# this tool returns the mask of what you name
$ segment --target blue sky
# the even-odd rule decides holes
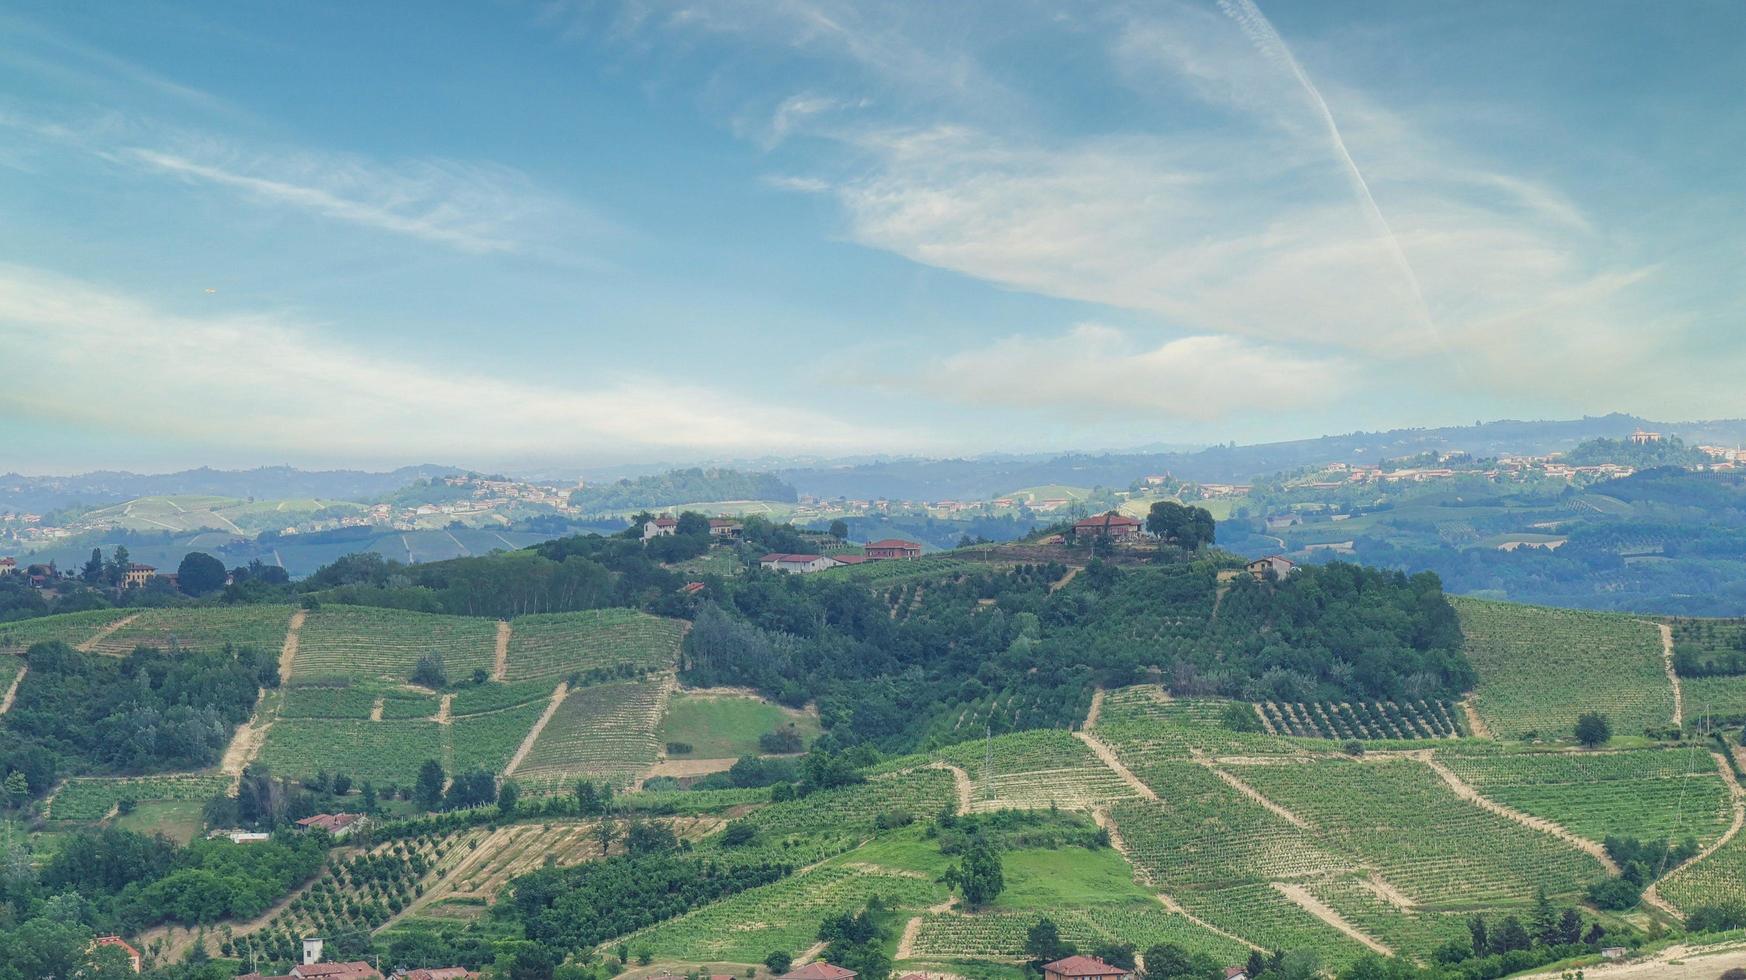
[[[765,454],[949,453],[1288,438],[1354,429],[1627,411],[1665,419],[1746,416],[1746,220],[1745,6],[1739,4],[1222,2],[854,4],[807,0],[520,4],[10,4],[0,24],[0,471],[277,463],[383,466],[412,461],[543,468]]]

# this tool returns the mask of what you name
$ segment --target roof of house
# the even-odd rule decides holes
[[[671,517],[655,517],[652,522],[657,526],[665,527],[668,526],[676,526],[677,520]]]
[[[852,565],[864,563],[870,560],[868,556],[864,555],[850,554],[832,555],[833,561],[841,564]]]
[[[706,588],[705,583],[694,581],[688,582],[682,587],[681,591],[686,594],[694,594]]]
[[[760,562],[808,563],[817,560],[825,556],[814,554],[794,554],[772,553],[763,556]]]
[[[920,550],[922,546],[918,543],[900,539],[887,539],[868,543],[865,547],[869,549],[907,549]]]
[[[380,978],[381,974],[367,962],[361,961],[322,963],[293,966],[292,976],[309,980],[313,978],[325,978],[325,980],[363,980],[363,978]]]
[[[850,980],[858,975],[855,972],[818,960],[783,975],[779,980]]]
[[[416,969],[403,974],[405,980],[460,980],[478,975],[471,972],[462,967],[446,967],[444,968]]]
[[[1226,980],[1234,980],[1239,977],[1247,977],[1247,969],[1243,966],[1225,967],[1224,974]]]
[[[352,825],[362,819],[362,814],[344,813],[338,814],[318,814],[295,821],[298,826],[307,828],[316,827],[330,831],[336,831]]]
[[[1117,513],[1110,513],[1081,519],[1074,524],[1075,528],[1100,528],[1130,526],[1135,527],[1141,526],[1142,522],[1138,519]]]
[[[1046,972],[1068,977],[1087,977],[1122,976],[1131,972],[1089,956],[1075,955],[1044,965]]]
[[[710,527],[737,526],[742,522],[734,519],[724,518],[711,518],[709,522]]]
[[[1281,555],[1273,555],[1255,559],[1249,562],[1248,565],[1282,563],[1289,566],[1294,566],[1295,562]]]
[[[122,949],[131,957],[141,957],[140,952],[120,936],[111,935],[99,937],[94,941],[96,946],[116,946]]]
[[[130,563],[128,567],[128,571],[156,571],[155,566],[141,563]]]

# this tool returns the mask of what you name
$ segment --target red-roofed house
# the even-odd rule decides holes
[[[298,820],[296,825],[306,830],[319,828],[328,832],[336,838],[342,838],[349,835],[364,819],[363,814],[342,813],[338,814],[319,814]]]
[[[1128,541],[1136,538],[1140,535],[1143,525],[1141,520],[1114,512],[1083,519],[1075,523],[1073,530],[1076,539],[1085,539],[1099,537],[1119,541]]]
[[[1224,975],[1225,980],[1250,980],[1246,967],[1242,966],[1225,967]]]
[[[367,962],[356,961],[340,963],[316,963],[293,966],[289,974],[277,976],[266,976],[256,973],[244,974],[237,980],[382,980],[382,975]]]
[[[742,532],[742,525],[740,521],[723,518],[711,518],[709,522],[709,532],[712,536],[721,537],[738,537]]]
[[[470,980],[477,977],[477,973],[471,972],[461,967],[446,967],[443,968],[419,969],[393,974],[401,980]]]
[[[658,517],[644,523],[643,536],[645,540],[660,536],[670,536],[676,534],[677,520],[672,517]]]
[[[9,574],[15,574],[18,570],[18,564],[15,558],[9,557],[0,557],[0,575]]]
[[[919,543],[898,539],[887,539],[866,544],[864,551],[867,557],[875,559],[914,559],[921,557],[922,547]]]
[[[1107,963],[1093,957],[1075,955],[1044,965],[1043,970],[1045,980],[1125,980],[1132,976],[1131,972]]]
[[[845,553],[831,556],[836,563],[840,565],[856,565],[875,560],[865,554],[849,554]]]
[[[688,582],[679,590],[684,594],[689,595],[694,595],[701,591],[706,587],[705,583],[694,581]]]
[[[143,971],[143,961],[142,954],[134,947],[119,936],[111,935],[96,938],[93,947],[112,946],[120,948],[129,959],[133,973],[139,974]]]
[[[822,961],[818,961],[796,969],[782,976],[779,980],[853,980],[858,975],[854,972]]]

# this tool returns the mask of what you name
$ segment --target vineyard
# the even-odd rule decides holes
[[[622,665],[648,670],[669,670],[675,665],[684,622],[625,609],[604,609],[579,612],[526,616],[514,619],[508,647],[506,680],[548,679],[554,682],[576,672],[617,669]]]
[[[1591,709],[1607,714],[1616,733],[1633,734],[1670,724],[1674,706],[1671,688],[1667,680],[1658,629],[1651,624],[1621,615],[1516,605],[1451,597],[1467,638],[1467,653],[1480,678],[1473,702],[1495,736],[1514,739],[1531,735],[1568,737],[1578,714]]]
[[[444,758],[445,727],[429,720],[386,720],[380,721],[282,717],[273,723],[257,760],[278,775],[297,777],[311,776],[320,771],[346,773],[355,779],[411,785],[423,761]]]
[[[665,700],[665,681],[596,685],[569,692],[517,770],[517,779],[532,786],[544,785],[562,792],[577,778],[605,779],[621,786],[631,784],[658,759],[659,747],[657,733]]]
[[[139,803],[172,802],[203,802],[230,790],[230,778],[220,775],[191,775],[187,776],[157,776],[134,778],[92,778],[70,779],[48,800],[44,815],[50,819],[88,821],[103,819],[125,799]]]
[[[215,650],[227,644],[272,652],[278,651],[284,641],[292,611],[289,606],[241,605],[232,607],[142,609],[122,626],[92,645],[92,652],[124,657],[138,646],[150,646],[165,649]]]
[[[1246,884],[1201,891],[1187,891],[1173,896],[1185,910],[1218,928],[1270,949],[1304,949],[1314,951],[1328,964],[1344,964],[1366,951],[1362,945],[1339,932],[1269,884]]]
[[[1688,910],[1700,905],[1746,902],[1746,832],[1737,835],[1708,858],[1681,867],[1672,872],[1660,885],[1660,894],[1677,907]]]
[[[366,720],[371,718],[379,701],[383,720],[430,719],[437,713],[439,701],[435,696],[395,686],[383,685],[345,685],[303,684],[294,682],[285,687],[280,696],[279,718],[290,718]]]
[[[1679,840],[1692,835],[1705,845],[1723,833],[1731,819],[1729,792],[1710,754],[1700,747],[1584,754],[1562,753],[1502,753],[1459,755],[1438,751],[1437,758],[1483,795],[1517,809],[1558,823],[1580,836],[1599,842],[1610,835]]]
[[[1172,912],[1156,901],[1145,899],[1135,901],[1103,903],[1077,908],[1049,908],[1048,917],[1057,924],[1062,938],[1086,951],[1106,942],[1128,943],[1141,950],[1158,943],[1174,943],[1193,953],[1205,953],[1229,962],[1240,962],[1247,954],[1247,948],[1199,927],[1180,914]],[[920,957],[971,958],[1015,962],[1026,959],[1023,949],[1028,929],[1038,921],[1039,911],[991,910],[970,915],[956,912],[930,912],[923,915],[912,950]]]
[[[455,717],[446,727],[449,739],[449,752],[445,761],[446,768],[453,773],[480,771],[498,773],[502,771],[546,708],[546,702],[531,702],[514,708]]]
[[[887,586],[905,582],[946,577],[973,571],[987,571],[987,565],[956,558],[939,556],[907,560],[878,560],[830,569],[823,573],[828,578],[840,578],[870,585]]]
[[[1000,736],[987,743],[980,741],[968,742],[941,751],[940,757],[966,771],[974,784],[974,808],[978,810],[1006,808],[1046,808],[1089,809],[1108,801],[1130,798],[1138,794],[1115,772],[1103,764],[1090,748],[1070,733],[1054,729],[1041,729]]]
[[[1392,739],[1403,740],[1459,737],[1462,733],[1458,720],[1459,710],[1444,701],[1402,701],[1293,703],[1267,701],[1257,706],[1271,731],[1302,737],[1333,739]]]
[[[0,654],[20,654],[36,643],[58,640],[75,647],[89,639],[104,627],[123,618],[127,613],[123,610],[104,609],[62,614],[0,624]]]
[[[292,675],[301,678],[342,676],[407,681],[420,658],[432,653],[440,656],[449,678],[458,682],[477,669],[493,670],[497,625],[489,619],[439,615],[371,607],[328,604],[309,614],[300,633]]]

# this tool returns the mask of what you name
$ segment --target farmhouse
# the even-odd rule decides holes
[[[130,563],[123,575],[122,585],[124,588],[131,587],[144,587],[156,574],[156,567],[139,563]]]
[[[18,570],[18,564],[15,558],[9,557],[0,557],[0,575],[16,574]]]
[[[278,976],[264,976],[258,973],[243,974],[238,980],[382,980],[382,974],[364,960],[339,963],[312,963],[293,966],[289,974]]]
[[[784,974],[779,980],[853,980],[858,975],[854,972],[822,961],[817,961]]]
[[[1240,966],[1231,966],[1224,969],[1224,980],[1250,980],[1246,967]]]
[[[348,836],[364,819],[363,814],[341,813],[339,814],[319,814],[298,820],[296,825],[305,830],[320,829],[325,830],[338,839]]]
[[[643,529],[643,539],[648,540],[656,537],[676,535],[677,519],[670,517],[657,517],[645,522]]]
[[[418,969],[407,971],[397,971],[392,975],[395,980],[471,980],[479,975],[460,967],[444,967],[442,968]]]
[[[1143,526],[1141,520],[1111,511],[1105,514],[1083,519],[1075,523],[1073,532],[1076,539],[1100,538],[1117,541],[1132,541],[1140,535]]]
[[[863,554],[853,554],[845,553],[831,556],[834,562],[840,565],[857,565],[865,563],[874,559],[867,555]]]
[[[137,974],[142,972],[143,966],[143,960],[141,952],[119,936],[110,935],[97,938],[94,942],[93,947],[113,946],[121,949],[128,958],[133,972]]]
[[[1132,976],[1131,972],[1089,956],[1075,955],[1046,964],[1043,968],[1045,980],[1124,980]]]
[[[1629,436],[1630,442],[1637,445],[1643,445],[1661,442],[1663,437],[1661,433],[1638,429]]]
[[[708,521],[710,535],[716,537],[736,538],[741,535],[743,528],[739,521],[723,518],[713,518]]]
[[[834,559],[826,556],[814,554],[794,554],[772,553],[763,556],[760,560],[760,566],[766,569],[783,572],[804,573],[817,572],[840,564]]]
[[[887,539],[866,544],[864,551],[867,557],[873,559],[912,559],[919,558],[922,552],[922,547],[919,543],[898,539]]]
[[[1290,576],[1297,566],[1293,561],[1278,555],[1273,555],[1248,562],[1244,568],[1259,582],[1265,582],[1271,577],[1276,580],[1282,580]]]

